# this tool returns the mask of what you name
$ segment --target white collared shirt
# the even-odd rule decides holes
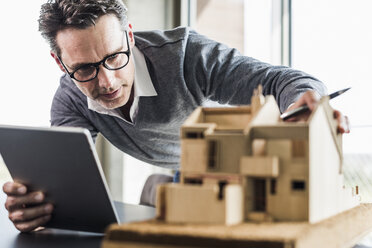
[[[134,46],[135,47],[131,50],[134,62],[135,69],[135,73],[134,82],[132,87],[134,87],[134,97],[132,105],[130,108],[130,117],[133,123],[134,122],[138,112],[138,107],[139,97],[153,96],[157,96],[157,93],[154,87],[150,76],[148,70],[144,56],[142,52],[138,48]],[[104,114],[114,116],[126,121],[123,116],[119,108],[115,109],[107,109],[100,105],[98,102],[87,97],[88,109],[92,110],[101,114]]]

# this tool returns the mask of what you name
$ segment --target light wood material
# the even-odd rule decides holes
[[[308,125],[303,123],[279,123],[275,125],[268,125],[256,126],[251,128],[251,137],[255,139],[304,139],[308,140]]]
[[[279,174],[279,161],[278,157],[269,157],[249,156],[243,156],[242,158],[241,156],[240,167],[240,172],[242,175],[254,177],[277,177]]]
[[[260,108],[258,113],[256,113],[250,125],[254,126],[259,125],[270,125],[275,124],[281,121],[280,118],[280,112],[274,97],[272,96],[267,96],[265,99],[265,104]]]
[[[191,125],[197,123],[204,122],[203,113],[202,107],[198,107],[187,119],[184,123],[183,126],[186,126]]]
[[[249,221],[256,222],[273,222],[273,221],[272,217],[265,212],[258,212],[252,211],[248,214],[247,218]]]
[[[342,159],[342,155],[335,139],[334,135],[335,131],[331,131],[331,129],[336,129],[336,125],[323,125],[328,122],[328,117],[327,113],[330,109],[329,104],[320,104],[312,115],[309,125],[309,138],[311,141],[309,145],[309,221],[314,222],[318,221],[343,211],[358,204],[355,196],[353,196],[351,190],[343,188],[343,176],[341,172]]]
[[[265,102],[265,98],[262,93],[262,85],[259,85],[257,89],[254,90],[254,93],[251,99],[251,101],[252,115],[256,115],[264,104]]]
[[[207,171],[208,163],[208,144],[206,140],[202,139],[183,139],[181,142],[181,151],[182,149],[181,158],[181,172],[197,172],[202,173]]]
[[[284,122],[279,118],[280,112],[273,96],[262,97],[260,87],[251,99],[252,107],[203,108],[199,108],[190,116],[182,127],[181,185],[161,188],[159,194],[159,215],[169,223],[220,223],[231,224],[242,217],[248,221],[304,221],[312,223],[318,222],[351,208],[359,204],[357,195],[348,188],[343,188],[343,178],[341,173],[342,155],[340,136],[337,132],[337,122],[333,118],[327,97],[322,99],[307,121],[298,123]],[[229,194],[227,188],[232,190]],[[241,192],[237,191],[240,186]]]
[[[159,192],[158,209],[157,216],[169,223],[202,223],[217,224],[234,225],[242,222],[244,218],[243,213],[243,190],[241,185],[235,184],[229,184],[220,188],[218,184],[205,184],[201,185],[181,184],[175,184],[171,183],[162,185],[158,191]]]
[[[352,209],[315,224],[311,224],[304,222],[256,223],[245,223],[233,226],[217,225],[196,225],[190,224],[184,225],[168,224],[158,221],[153,221],[129,224],[120,226],[118,225],[112,225],[108,230],[101,248],[142,247],[258,247],[307,248],[323,247],[332,248],[348,248],[355,244],[362,236],[372,230],[372,204],[363,204]]]
[[[219,181],[224,181],[230,184],[241,184],[243,183],[243,179],[240,175],[236,174],[220,173],[196,173],[182,172],[182,173],[180,177],[181,181],[181,184],[188,184],[194,182],[194,183],[198,181],[203,183],[201,184],[218,184]]]
[[[185,123],[182,127],[181,133],[181,137],[182,139],[195,138],[203,138],[205,134],[208,130],[213,130],[216,128],[216,124],[214,123],[195,123],[193,124],[185,125]],[[202,117],[203,116],[199,117],[202,118]]]

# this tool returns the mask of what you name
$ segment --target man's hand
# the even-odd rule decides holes
[[[9,213],[9,218],[14,224],[17,229],[22,232],[28,232],[33,230],[38,227],[42,226],[50,220],[53,209],[52,204],[46,203],[44,201],[45,197],[42,192],[27,192],[27,188],[23,185],[19,183],[15,182],[8,182],[3,185],[3,191],[7,194],[7,198],[5,203],[5,207]]]
[[[310,115],[310,113],[314,110],[320,99],[321,98],[319,94],[314,91],[307,91],[293,104],[288,108],[286,112],[300,107],[306,104],[309,108],[311,110],[288,119],[286,121],[294,122],[301,121],[306,121]],[[349,122],[347,116],[342,115],[341,111],[334,110],[333,114],[338,123],[338,127],[337,129],[339,133],[349,133],[350,131],[349,126]]]

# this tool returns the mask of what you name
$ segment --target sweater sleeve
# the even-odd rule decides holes
[[[236,49],[232,49],[224,45],[209,39],[199,34],[194,31],[190,31],[186,46],[184,65],[184,71],[185,79],[196,96],[218,102],[222,104],[238,105],[243,104],[249,104],[254,89],[262,83],[264,95],[273,95],[278,103],[281,112],[285,111],[289,105],[293,103],[304,93],[309,90],[314,90],[321,95],[326,95],[326,88],[323,83],[311,76],[303,72],[283,66],[274,66],[240,54]]]

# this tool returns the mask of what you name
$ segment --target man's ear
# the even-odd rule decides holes
[[[131,49],[132,48],[135,46],[135,41],[133,32],[132,25],[130,22],[128,25],[129,29],[128,27],[128,36]]]
[[[52,51],[51,50],[50,54],[54,59],[57,64],[62,71],[66,73],[66,71],[62,64],[61,63],[61,62],[56,54]]]

